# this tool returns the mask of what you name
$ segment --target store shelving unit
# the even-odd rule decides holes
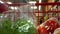
[[[56,4],[58,8],[59,5],[60,7],[60,2],[49,2],[51,3],[45,2],[39,3],[39,0],[38,2],[37,0],[35,5],[37,6],[37,10],[35,13],[34,8],[32,13],[36,15],[37,12],[38,17],[37,15],[37,19],[39,24],[40,22],[40,14],[41,12],[43,16],[42,17],[43,23],[44,21],[44,17],[46,13],[48,16],[49,19],[49,13],[54,13],[58,13],[57,17],[59,17],[60,10],[59,12],[59,10],[55,11],[50,10],[46,11],[43,10],[41,11],[39,10],[39,6],[46,6],[50,5],[54,7]],[[12,4],[6,4],[9,6],[15,6],[13,7],[18,6],[16,7],[27,5],[23,3],[14,3]],[[17,13],[19,16],[20,11],[19,13],[19,9],[18,12],[15,12],[15,10],[14,8],[14,12],[8,12],[10,13]],[[28,12],[30,15],[29,9]],[[49,8],[47,6],[47,9],[46,10]],[[26,13],[25,11],[24,13]],[[28,3],[28,5],[29,5],[29,4]],[[33,7],[34,7],[34,6],[33,5]],[[7,13],[7,12],[6,11],[6,13]],[[52,15],[53,15],[54,14],[52,14]],[[15,19],[14,18],[14,20],[15,20]]]
[[[56,5],[57,5],[57,7],[60,6],[60,2],[42,2],[42,3],[39,3],[39,1],[37,1],[36,5],[38,8],[39,6],[49,6],[50,5],[54,7]],[[49,18],[49,13],[57,13],[58,14],[57,17],[59,17],[60,10],[57,9],[57,10],[40,11],[39,9],[38,12],[35,13],[38,13],[38,20],[40,16],[39,16],[39,13],[43,13],[43,21],[44,21],[44,17],[45,15],[44,14],[47,14]],[[53,14],[52,15],[53,15]],[[52,16],[53,17],[53,16]]]

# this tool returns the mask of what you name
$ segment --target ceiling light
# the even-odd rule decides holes
[[[7,2],[8,4],[12,4],[12,2]]]
[[[16,7],[9,7],[12,9],[19,9]]]
[[[41,3],[41,0],[39,0],[39,3]]]
[[[31,9],[37,9],[37,7],[35,6],[31,6]]]
[[[28,3],[34,3],[35,5],[36,1],[31,1]]]

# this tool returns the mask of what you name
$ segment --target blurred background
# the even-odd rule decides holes
[[[10,29],[14,31],[15,34],[15,31],[18,31],[19,30],[19,33],[27,34],[26,33],[28,34],[29,33],[31,34],[30,32],[32,32],[32,30],[36,30],[38,26],[41,24],[43,24],[45,28],[45,24],[47,24],[48,23],[48,25],[46,26],[48,28],[50,28],[51,25],[51,28],[52,28],[51,32],[54,31],[55,26],[57,27],[57,26],[59,27],[58,24],[55,24],[55,21],[58,22],[60,24],[60,6],[58,5],[57,4],[60,4],[60,0],[0,0],[0,27],[2,28],[0,29],[1,31],[5,32],[5,31],[9,31],[10,32]],[[41,29],[41,31],[42,31],[42,29],[47,30],[43,28]],[[3,30],[5,28],[6,29],[5,31]],[[45,31],[43,31],[44,33],[45,34]],[[49,4],[52,4],[52,5],[49,5]],[[55,20],[55,18],[58,18]],[[32,29],[29,29],[31,27]],[[35,27],[35,29],[32,28]],[[34,34],[36,31],[34,33],[31,33]],[[52,18],[53,16],[54,18]],[[45,23],[46,21],[47,23]],[[10,23],[12,23],[11,25]],[[33,25],[31,25],[32,23]],[[28,30],[30,31],[28,32]],[[9,26],[12,26],[12,27]],[[8,20],[6,21],[6,20]],[[48,20],[48,22],[47,21]],[[14,24],[12,25],[12,24]],[[8,26],[8,25],[10,25]],[[35,25],[33,26],[33,25]],[[27,26],[25,27],[25,26]],[[7,29],[9,29],[7,30]],[[50,30],[49,31],[50,32]],[[2,34],[1,32],[0,32]],[[46,5],[47,4],[47,5]],[[56,4],[56,5],[55,5]],[[51,18],[51,19],[50,18]],[[49,26],[48,25],[49,25]],[[47,26],[48,26],[48,27]],[[10,27],[10,28],[9,28]],[[12,28],[12,29],[11,28]],[[39,30],[40,31],[40,30]],[[12,33],[12,32],[11,32]],[[23,33],[24,32],[24,33]],[[28,33],[27,32],[28,32]],[[40,32],[39,32],[40,33]],[[41,33],[42,33],[42,32]],[[4,33],[3,34],[4,34]]]
[[[60,6],[54,5],[53,7],[52,5],[41,6],[39,5],[39,6],[37,6],[35,5],[38,1],[39,3],[47,2],[48,4],[49,2],[52,3],[52,2],[59,2],[60,0],[0,0],[4,2],[9,5],[8,7],[9,7],[8,9],[9,9],[8,12],[19,12],[20,11],[20,12],[32,12],[36,18],[38,23],[39,22],[40,23],[41,22],[41,23],[54,16],[56,17],[60,17],[60,15],[59,15],[60,13],[57,13],[53,11],[59,11],[60,9],[59,8],[60,8]],[[51,12],[51,13],[40,13],[40,12]],[[52,11],[52,12],[51,11]],[[54,13],[53,13],[54,12]]]

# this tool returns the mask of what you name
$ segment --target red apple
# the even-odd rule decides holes
[[[49,34],[49,33],[45,27],[43,26],[38,26],[37,31],[38,29],[38,34]]]
[[[5,3],[1,3],[2,1],[0,3],[0,13],[2,13],[8,10],[8,8],[6,4]]]

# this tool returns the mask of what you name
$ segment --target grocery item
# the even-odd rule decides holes
[[[2,13],[8,10],[8,8],[7,4],[4,3],[4,2],[0,0],[0,13]]]
[[[22,34],[37,34],[37,31],[32,22],[28,20],[25,19],[21,19],[16,22],[16,26],[17,28],[20,33],[20,34],[24,33]],[[17,33],[16,32],[16,34],[17,34]]]
[[[43,23],[39,26],[37,28],[39,34],[49,34],[54,32],[55,30],[56,29],[60,27],[60,26],[57,19],[54,17],[53,17],[49,19]]]
[[[28,5],[23,5],[22,7],[22,4],[19,8],[20,14],[20,18],[24,18],[28,20],[29,20],[34,23],[35,27],[37,27],[37,19],[34,13],[33,14],[33,9],[31,9],[31,5],[27,4]]]
[[[45,25],[48,31],[52,33],[53,33],[55,29],[60,27],[60,26],[57,19],[54,17],[53,17],[49,19],[45,22]]]
[[[28,7],[28,5],[20,6],[18,9],[19,11],[18,11],[17,10],[15,11],[15,9],[13,9],[13,11],[10,12],[6,12],[6,13],[5,12],[2,18],[3,18],[2,26],[0,27],[0,34],[37,34],[36,25],[37,22],[36,21],[35,15],[32,13],[31,12],[33,12],[32,9],[31,12],[30,12],[30,10],[27,8]],[[4,19],[5,16],[4,15],[8,16]],[[26,8],[24,8],[24,10],[23,10],[23,7],[25,7],[26,6]],[[21,12],[19,14],[16,13]],[[13,11],[15,11],[14,13]],[[30,13],[28,13],[29,11]],[[17,15],[19,15],[18,17]],[[19,9],[19,8],[21,8]],[[25,10],[26,9],[26,10]],[[3,13],[2,13],[3,14]],[[16,16],[17,16],[17,17]]]
[[[41,25],[37,27],[38,33],[39,34],[49,34],[49,31],[44,27],[46,26]]]
[[[14,30],[13,27],[13,22],[10,20],[4,20],[4,22],[2,22],[2,26],[0,28],[0,34],[13,34]]]
[[[3,33],[8,34],[37,34],[37,31],[33,24],[34,23],[32,23],[29,21],[25,19],[18,19],[18,21],[17,19],[15,24],[13,21],[9,20],[4,20],[3,24],[2,22],[2,27],[0,27],[0,34],[5,34]]]
[[[60,28],[57,28],[54,32],[53,34],[60,34]]]

